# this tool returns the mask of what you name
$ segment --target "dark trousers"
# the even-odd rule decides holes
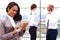
[[[56,29],[48,29],[46,35],[46,40],[56,40],[58,34],[58,30]]]
[[[29,32],[31,37],[29,38],[32,40],[36,40],[37,35],[36,30],[37,32],[37,27],[33,26],[30,26]]]

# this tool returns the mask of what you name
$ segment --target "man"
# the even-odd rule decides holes
[[[58,15],[57,17],[56,12],[54,9],[54,6],[51,4],[50,3],[47,7],[48,12],[46,18],[46,25],[47,31],[46,36],[46,40],[56,40],[58,33],[57,27],[58,29],[57,25],[58,27],[58,21],[57,23],[58,19]]]

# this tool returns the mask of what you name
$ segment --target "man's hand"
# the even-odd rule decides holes
[[[42,23],[38,22],[38,26]]]

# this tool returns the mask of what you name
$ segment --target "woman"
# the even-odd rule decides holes
[[[50,3],[47,7],[48,12],[46,18],[46,23],[47,31],[46,36],[46,40],[56,40],[58,33],[58,29],[57,31],[58,26],[57,28],[58,24],[58,16],[56,15],[56,11],[54,10],[54,6],[51,4]]]
[[[29,22],[29,27],[30,25],[29,32],[31,37],[29,38],[32,40],[36,40],[37,35],[36,30],[37,32],[37,26],[40,25],[39,22],[40,20],[38,19],[40,19],[38,15],[37,17],[36,11],[37,5],[36,4],[32,4],[31,7],[31,13],[28,17],[30,18],[28,18]]]
[[[24,23],[21,28],[21,23],[22,17],[20,14],[20,9],[17,3],[13,2],[10,2],[7,7],[6,9],[7,15],[4,19],[5,20],[1,20],[0,25],[0,36],[1,40],[20,40],[20,36],[23,36],[24,33],[27,25],[27,23]],[[20,30],[17,29],[19,29],[20,27]]]

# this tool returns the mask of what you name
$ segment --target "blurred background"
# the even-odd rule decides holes
[[[28,15],[29,15],[31,11],[30,8],[31,4],[35,3],[37,5],[37,9],[36,13],[39,17],[40,16],[41,25],[38,26],[37,33],[37,40],[45,40],[46,36],[46,31],[45,24],[45,20],[47,12],[46,8],[48,4],[53,4],[55,6],[55,10],[57,10],[57,14],[59,14],[60,12],[60,0],[0,0],[0,19],[3,19],[6,15],[6,8],[8,4],[8,3],[13,1],[17,3],[20,7],[20,13],[22,16],[22,21],[28,21],[27,18],[28,20]],[[30,26],[27,26],[26,31],[23,37],[22,36],[22,40],[30,40],[29,27]],[[58,24],[58,32],[59,30],[58,35],[58,36],[57,40],[60,40],[60,19],[59,17]]]

